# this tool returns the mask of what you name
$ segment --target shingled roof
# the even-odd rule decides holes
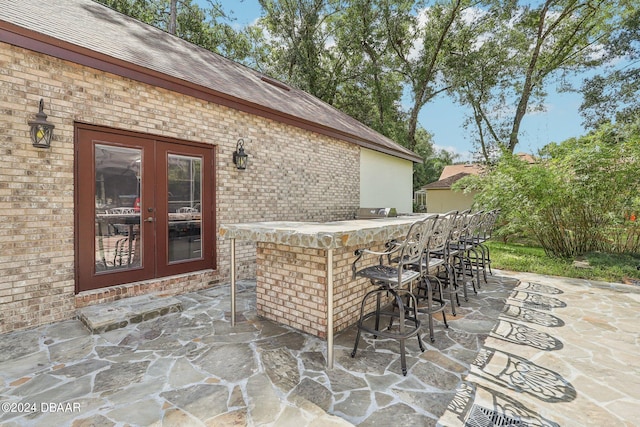
[[[477,175],[482,171],[484,167],[479,164],[459,164],[455,165],[446,165],[443,170],[439,178],[441,181],[447,178],[461,173],[466,174],[472,174]]]
[[[479,175],[485,171],[486,166],[478,163],[474,163],[472,164],[464,164],[446,165],[440,175],[439,180],[423,186],[422,189],[450,189],[453,184],[464,177],[470,175]],[[537,163],[533,155],[525,153],[518,153],[516,154],[521,160],[531,164]]]
[[[460,173],[455,174],[431,183],[424,186],[422,188],[427,190],[444,189],[450,189],[453,184],[459,180],[467,176],[471,175],[471,173],[460,172]]]
[[[4,1],[0,11],[0,41],[12,44],[84,65],[175,91],[326,135],[394,156],[421,163],[421,157],[308,93],[286,85],[247,67],[206,50],[156,28],[124,15],[90,0],[10,0]]]

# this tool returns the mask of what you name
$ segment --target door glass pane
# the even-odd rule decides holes
[[[141,198],[140,186],[142,149],[125,148],[95,144],[95,260],[96,272],[104,272],[119,271],[140,267],[142,258],[141,253],[140,204]]]
[[[168,154],[168,185],[168,262],[176,262],[185,260],[198,259],[202,258],[201,218],[202,158],[194,157]]]

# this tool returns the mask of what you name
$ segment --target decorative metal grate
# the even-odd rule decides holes
[[[482,407],[477,405],[473,405],[465,422],[465,427],[528,427],[528,425],[521,420],[520,417],[514,416],[508,416],[495,410]]]

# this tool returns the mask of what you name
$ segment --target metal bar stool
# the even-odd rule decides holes
[[[461,214],[456,211],[450,211],[440,216],[441,221],[437,222],[435,233],[441,236],[443,243],[439,247],[430,249],[430,257],[443,261],[436,266],[438,270],[434,276],[440,283],[444,290],[449,296],[451,304],[452,315],[456,317],[456,305],[460,307],[459,293],[465,289],[458,287],[457,272],[459,268],[455,263],[459,263],[458,250],[454,243],[458,240],[461,232],[462,222]],[[468,300],[465,292],[464,294],[465,300]]]
[[[499,214],[499,209],[495,209],[490,211],[485,212],[479,226],[474,239],[476,246],[480,251],[480,259],[479,264],[483,271],[484,282],[487,283],[487,270],[492,276],[490,253],[489,247],[484,244],[490,239],[491,239],[493,230],[495,227],[496,221]]]
[[[418,312],[428,314],[429,330],[431,343],[435,341],[434,335],[433,316],[435,313],[442,312],[442,316],[445,327],[449,328],[444,310],[446,303],[444,296],[443,283],[435,273],[445,265],[445,259],[436,255],[445,252],[452,224],[452,220],[451,216],[436,216],[432,218],[433,223],[429,237],[425,246],[424,255],[419,270],[422,273],[415,290],[415,296],[418,303]],[[426,307],[421,304],[422,300],[426,300]],[[434,305],[435,302],[439,303],[439,306]]]
[[[425,350],[419,334],[421,325],[416,312],[417,302],[410,288],[404,288],[420,278],[420,272],[412,270],[409,266],[420,263],[426,242],[427,235],[426,218],[412,224],[404,240],[399,242],[393,241],[387,243],[387,250],[383,252],[378,252],[367,249],[359,249],[355,251],[356,259],[352,265],[353,278],[361,277],[369,279],[375,288],[367,293],[362,300],[359,319],[357,323],[358,329],[351,357],[355,357],[362,331],[376,337],[391,338],[399,341],[402,371],[403,375],[407,374],[405,351],[405,340],[416,335],[421,351]],[[358,270],[358,264],[365,255],[373,255],[379,258],[378,264]],[[365,313],[366,308],[371,299],[375,299],[375,310]],[[389,326],[382,328],[380,324],[380,320],[389,316]],[[390,296],[391,304],[382,305],[382,295]],[[397,330],[391,328],[394,317],[398,319]],[[375,326],[371,327],[366,321],[375,317]],[[396,305],[399,311],[393,310]],[[404,300],[409,301],[406,305]]]
[[[458,273],[462,280],[465,298],[467,298],[466,284],[471,283],[474,294],[477,294],[477,289],[480,289],[480,255],[478,252],[478,247],[474,237],[484,214],[483,210],[472,214],[468,212],[462,219],[462,228],[457,240],[453,244],[458,251],[459,262],[458,263]],[[465,278],[470,278],[469,282]]]

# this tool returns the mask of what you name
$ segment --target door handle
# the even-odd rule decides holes
[[[154,218],[153,217],[149,217],[145,219],[144,222],[154,222]]]

